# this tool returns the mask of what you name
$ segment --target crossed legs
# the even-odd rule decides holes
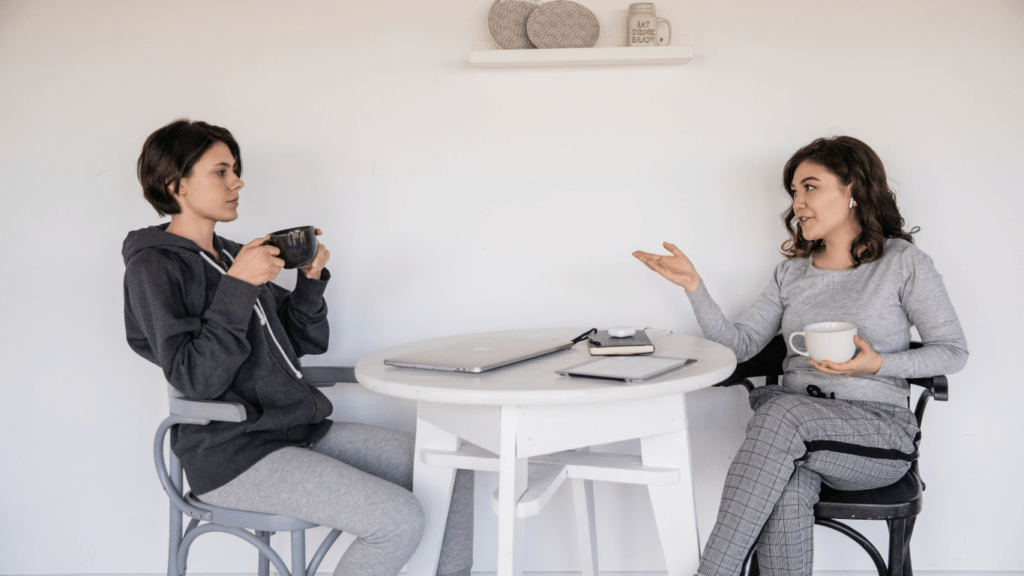
[[[796,394],[774,386],[755,389],[750,399],[755,413],[747,428],[747,437],[732,464],[727,477],[716,524],[706,544],[699,571],[704,576],[736,576],[747,553],[756,542],[761,571],[767,576],[810,576],[813,557],[813,511],[823,481],[837,489],[854,490],[875,488],[896,482],[908,470],[917,431],[916,419],[908,409],[877,403],[822,399]]]

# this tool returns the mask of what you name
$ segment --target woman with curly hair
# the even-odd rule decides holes
[[[838,490],[863,490],[885,486],[900,480],[917,456],[918,424],[909,406],[909,378],[954,373],[964,368],[968,354],[965,338],[944,286],[930,258],[913,244],[888,184],[882,162],[871,148],[853,137],[842,136],[816,140],[796,152],[784,168],[783,183],[793,203],[782,219],[791,236],[782,246],[784,259],[752,307],[735,324],[727,320],[689,259],[673,244],[664,243],[671,256],[636,251],[634,256],[667,279],[684,288],[705,337],[731,348],[740,361],[751,358],[779,333],[787,337],[818,321],[841,321],[857,325],[856,356],[847,362],[817,361],[790,351],[785,361],[782,385],[755,388],[749,398],[754,415],[747,427],[746,438],[729,469],[716,522],[703,552],[699,572],[703,576],[737,575],[748,552],[756,544],[762,575],[808,575],[812,572],[814,510],[822,482]],[[910,328],[918,330],[924,347],[910,351]]]

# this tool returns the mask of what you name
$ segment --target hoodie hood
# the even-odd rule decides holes
[[[195,254],[208,253],[193,241],[166,231],[170,223],[166,223],[137,230],[128,233],[122,245],[122,255],[126,266],[142,251],[152,248]],[[217,250],[226,249],[232,256],[236,255],[239,247],[233,242],[221,238],[214,233],[214,245]]]

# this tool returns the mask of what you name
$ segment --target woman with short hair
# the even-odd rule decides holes
[[[162,368],[169,383],[188,399],[233,402],[245,407],[244,423],[212,422],[204,426],[180,424],[172,434],[171,446],[181,461],[193,493],[202,501],[218,506],[289,516],[345,531],[356,536],[335,569],[335,576],[395,576],[417,548],[424,529],[424,511],[412,493],[414,437],[406,432],[362,424],[328,420],[333,405],[321,391],[303,381],[298,357],[327,351],[329,336],[326,304],[323,295],[331,273],[325,268],[331,255],[322,242],[312,263],[300,269],[293,292],[272,283],[284,266],[278,248],[264,244],[266,236],[241,245],[214,234],[216,223],[235,221],[240,200],[242,164],[238,145],[228,130],[202,122],[179,120],[159,129],[147,139],[137,164],[144,195],[160,216],[171,215],[170,223],[129,232],[123,247],[126,333],[131,348]],[[473,472],[458,471],[437,574],[469,576],[472,563]]]

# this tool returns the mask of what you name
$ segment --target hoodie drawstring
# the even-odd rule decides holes
[[[302,379],[303,375],[291,362],[275,335],[269,324],[267,316],[260,302],[258,296],[256,302],[254,309],[260,320],[261,325],[265,327],[274,343],[277,347],[285,361],[298,379]],[[226,274],[225,270],[214,262],[204,251],[199,254],[212,266],[222,274]],[[233,263],[233,258],[227,251],[222,249],[221,252]]]

